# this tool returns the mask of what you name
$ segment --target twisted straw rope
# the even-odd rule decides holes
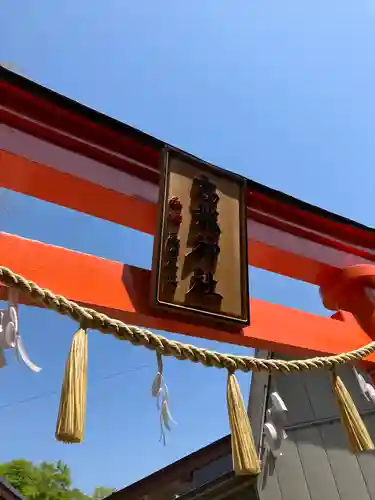
[[[0,280],[3,284],[29,296],[35,303],[53,310],[62,315],[69,316],[86,328],[96,329],[104,333],[111,334],[121,340],[126,340],[137,346],[143,346],[164,356],[172,356],[180,360],[189,360],[195,363],[200,363],[207,367],[225,368],[231,372],[238,370],[245,372],[260,371],[290,373],[322,368],[332,369],[337,366],[358,361],[375,352],[375,341],[355,350],[336,355],[299,360],[291,360],[263,359],[250,356],[238,356],[221,353],[171,340],[140,327],[129,325],[109,317],[90,308],[82,307],[60,295],[55,294],[47,289],[43,289],[33,282],[13,272],[8,268],[0,266]]]

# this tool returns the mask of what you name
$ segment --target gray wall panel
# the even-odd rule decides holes
[[[300,379],[300,383],[304,385],[306,391],[313,409],[314,419],[329,418],[338,415],[337,407],[332,396],[331,379],[330,374],[326,371],[317,370],[315,371],[304,373]]]
[[[310,402],[304,385],[301,381],[301,375],[297,373],[275,376],[271,381],[271,386],[273,390],[277,390],[282,396],[288,408],[288,424],[291,425],[302,422],[309,421],[314,418],[314,416]]]
[[[320,426],[320,430],[323,437],[324,445],[326,449],[333,475],[337,485],[341,500],[370,500],[370,498],[366,484],[356,456],[349,451],[346,436],[340,422],[332,424],[328,424]],[[331,498],[328,495],[327,499]]]
[[[283,500],[311,500],[311,498],[301,462],[296,444],[291,440],[286,440],[283,444],[283,456],[277,460],[275,468],[278,479],[281,495]],[[263,500],[263,496],[261,496],[261,500]]]
[[[363,453],[358,455],[357,459],[362,471],[369,493],[371,500],[375,500],[375,452],[370,452],[368,453]],[[364,421],[374,441],[375,439],[375,414],[365,417]]]
[[[264,475],[259,482],[260,500],[319,500],[375,500],[375,452],[355,456],[350,452],[346,436],[338,417],[338,411],[331,387],[330,374],[325,371],[317,371],[284,376],[278,375],[271,378],[271,387],[280,393],[289,410],[287,432],[289,437],[282,447],[283,456],[276,460],[274,467],[265,466]],[[345,367],[338,371],[361,413],[365,413],[364,420],[373,439],[375,442],[375,405],[367,402],[361,394],[355,377],[351,368]],[[365,415],[370,411],[374,411],[374,415]]]
[[[289,438],[296,442],[300,458],[310,493],[311,500],[320,500],[324,499],[335,500],[341,500],[339,496],[326,451],[323,446],[323,442],[319,430],[315,427],[309,427],[289,433]],[[293,477],[291,474],[290,479],[293,483]]]
[[[248,413],[250,419],[257,451],[260,449],[263,427],[265,409],[266,399],[270,378],[267,372],[260,372],[251,378],[251,389],[249,394]],[[263,350],[259,350],[254,354],[258,357],[263,358],[268,358],[268,352]]]
[[[272,455],[268,454],[264,459],[261,476],[259,479],[259,489],[261,493],[261,500],[282,500],[278,479],[275,468],[276,463]]]

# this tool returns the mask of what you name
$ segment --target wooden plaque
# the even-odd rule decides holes
[[[219,169],[177,150],[166,148],[163,152],[162,157],[158,225],[155,236],[152,276],[152,303],[159,311],[187,315],[193,320],[208,326],[221,323],[243,326],[249,324],[249,295],[248,272],[246,198],[245,179],[229,172]]]

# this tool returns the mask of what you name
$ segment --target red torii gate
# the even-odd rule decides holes
[[[0,234],[0,263],[20,274],[80,304],[87,305],[128,323],[295,355],[334,354],[354,349],[366,344],[374,338],[373,296],[371,290],[374,285],[375,233],[373,229],[307,204],[284,194],[248,180],[247,185],[248,264],[319,286],[326,307],[335,311],[347,311],[355,315],[339,312],[329,319],[251,298],[251,325],[242,329],[239,335],[171,318],[161,318],[155,315],[149,303],[150,272],[142,269],[7,234]],[[53,92],[8,70],[0,68],[0,186],[70,208],[150,234],[155,232],[159,182],[160,156],[165,144],[160,141]],[[370,367],[375,359],[374,354],[366,360]],[[64,262],[64,274],[55,272]],[[2,287],[1,296],[6,297]]]

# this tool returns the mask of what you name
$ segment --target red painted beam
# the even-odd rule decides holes
[[[15,137],[7,130],[2,129],[0,124],[0,186],[107,220],[153,235],[156,225],[156,210],[157,190],[152,184],[148,184],[121,173],[104,164],[62,149],[15,131]],[[248,219],[248,252],[250,265],[314,284],[319,285],[326,279],[344,266],[356,264],[368,264],[375,261],[375,253],[367,252],[357,248],[334,248],[323,242],[313,241],[307,236],[293,234],[285,229],[280,229],[253,219]],[[1,144],[18,150],[19,154],[1,149]],[[34,157],[42,158],[45,162],[30,160]]]
[[[159,181],[159,155],[165,143],[116,120],[69,99],[8,70],[0,67],[0,106],[0,114],[3,122],[81,154],[87,154],[94,158],[108,161],[121,171],[149,181],[157,185]],[[313,206],[248,179],[248,206],[250,210],[258,211],[269,216],[275,216],[274,221],[278,218],[296,226],[310,230],[310,236],[315,231],[337,239],[374,249],[375,245],[375,230]],[[118,154],[132,158],[134,162],[118,161]]]
[[[151,272],[119,263],[26,239],[0,232],[0,264],[7,267],[40,285],[83,305],[87,305],[130,324],[140,325],[149,328],[181,333],[186,335],[251,347],[263,348],[293,355],[297,357],[308,354],[335,354],[357,348],[372,340],[353,322],[345,322],[315,315],[258,300],[251,300],[251,315],[252,325],[243,329],[240,333],[233,333],[191,324],[171,317],[161,318],[154,315],[148,301]],[[31,303],[24,296],[22,302]],[[375,355],[368,359],[375,363]],[[2,288],[1,297],[7,296]]]

